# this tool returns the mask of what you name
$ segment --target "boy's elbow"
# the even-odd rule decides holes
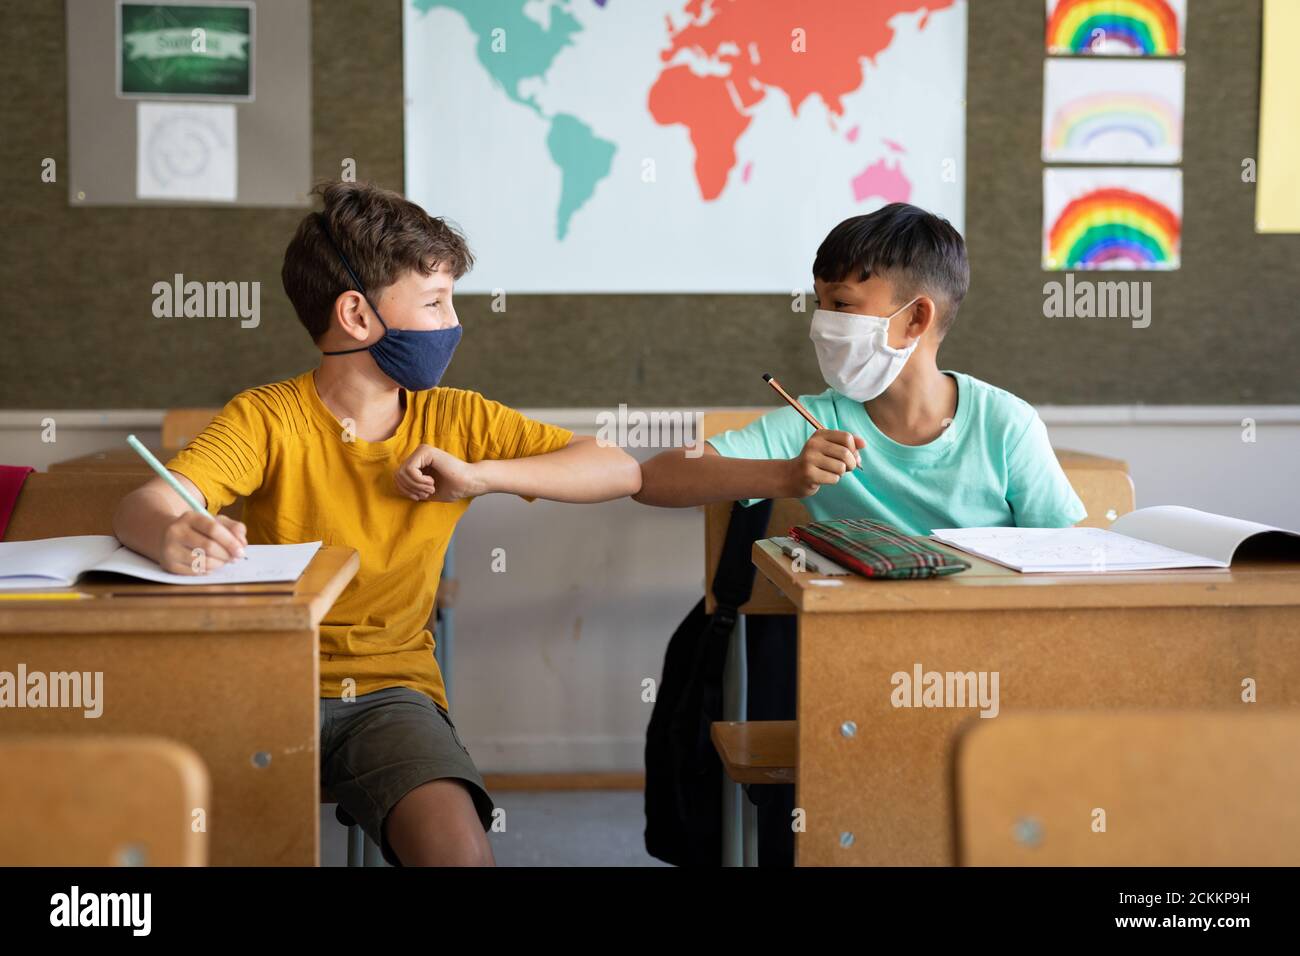
[[[642,487],[642,471],[641,466],[634,457],[624,451],[620,450],[622,461],[620,462],[619,479],[620,496],[629,496],[635,499],[640,494]]]
[[[656,456],[638,464],[637,489],[631,496],[632,500],[645,504],[653,504],[653,479],[656,466],[656,460],[660,456]]]
[[[648,503],[647,498],[647,489],[644,475],[643,466],[638,466],[637,488],[630,496],[633,500],[643,504]]]
[[[680,449],[668,449],[639,464],[638,469],[638,490],[630,497],[637,502],[652,506],[666,506],[671,503],[664,499],[665,477],[665,467],[672,460],[680,456]]]

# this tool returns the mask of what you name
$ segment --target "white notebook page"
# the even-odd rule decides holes
[[[163,571],[157,563],[129,549],[123,547],[87,570],[125,573],[137,578],[166,584],[195,585],[232,584],[296,581],[303,572],[321,546],[321,541],[287,545],[249,545],[246,549],[247,559],[233,561],[209,573],[198,575],[173,574]]]
[[[0,590],[71,586],[83,570],[113,554],[121,546],[116,538],[109,535],[86,535],[0,543]]]
[[[938,529],[932,532],[934,538],[991,561],[1024,572],[1094,572],[1204,567],[1228,567],[1224,562],[1118,534],[1108,530],[1092,528],[1038,529],[1037,528]]]

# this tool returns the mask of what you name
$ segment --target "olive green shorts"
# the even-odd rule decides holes
[[[405,687],[392,687],[348,699],[320,698],[321,756],[321,786],[381,849],[386,860],[394,866],[401,865],[386,839],[384,824],[390,811],[408,792],[426,782],[451,777],[465,782],[485,831],[490,829],[494,806],[480,775],[446,711],[425,694]]]

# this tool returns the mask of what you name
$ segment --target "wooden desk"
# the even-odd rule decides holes
[[[211,801],[205,812],[212,865],[317,865],[319,860],[319,642],[319,622],[360,567],[358,554],[348,547],[322,547],[297,583],[197,586],[120,583],[81,586],[75,589],[95,594],[94,600],[43,602],[0,602],[0,669],[15,674],[21,662],[28,672],[103,672],[103,712],[99,718],[85,718],[82,708],[0,709],[0,732],[36,734],[152,734],[173,738],[195,749],[211,774]]]
[[[144,477],[152,477],[152,470],[136,451],[124,445],[49,464],[49,471],[76,472],[98,471],[104,472],[138,474]],[[150,445],[149,450],[165,465],[180,449],[176,448],[158,448]]]
[[[927,672],[998,672],[998,710],[1218,708],[1233,714],[1300,705],[1300,563],[1240,563],[1228,571],[1166,571],[1097,575],[1023,575],[965,554],[973,568],[949,577],[908,581],[871,581],[854,576],[830,587],[810,583],[826,576],[792,572],[789,559],[767,540],[752,549],[756,567],[792,602],[798,615],[798,732],[796,805],[806,813],[806,831],[795,836],[798,865],[949,865],[955,862],[952,769],[954,731],[978,714],[978,707],[894,707],[894,673]],[[1255,680],[1258,703],[1243,704],[1243,680]]]

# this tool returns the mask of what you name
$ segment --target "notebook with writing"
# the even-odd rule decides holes
[[[112,572],[151,582],[185,585],[239,584],[297,581],[323,542],[280,545],[249,545],[246,549],[247,559],[231,562],[214,571],[199,576],[167,573],[154,561],[122,545],[114,536],[88,535],[0,543],[0,590],[35,589],[73,586],[82,576],[95,572]]]
[[[1077,527],[1056,529],[1001,527],[933,530],[935,540],[1024,573],[1093,573],[1196,568],[1225,569],[1248,548],[1258,554],[1269,548],[1272,554],[1300,561],[1300,534],[1285,529],[1180,506],[1158,506],[1139,509],[1119,517],[1108,529]]]

